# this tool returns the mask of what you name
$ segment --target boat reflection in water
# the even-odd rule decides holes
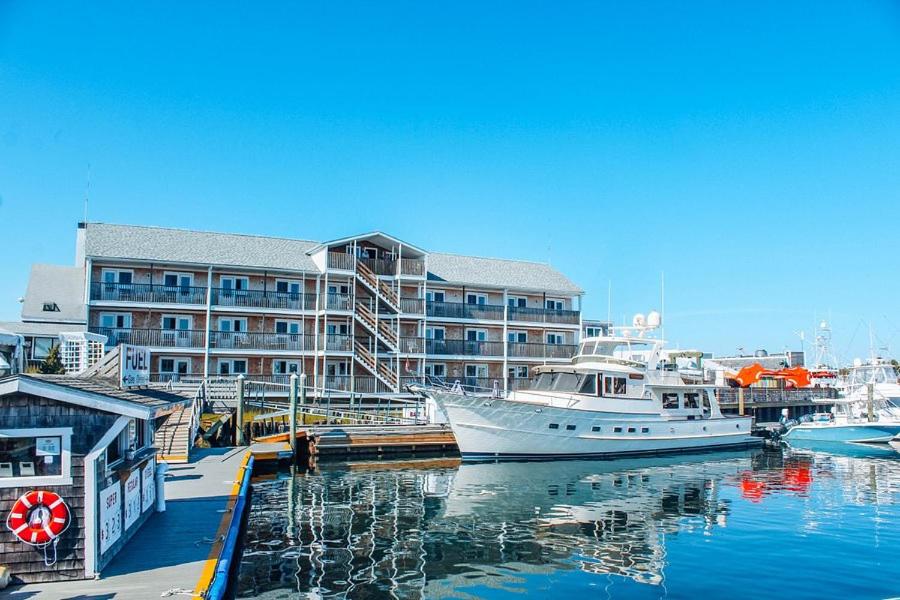
[[[238,597],[348,597],[352,598],[499,597],[512,593],[550,597],[583,591],[626,596],[657,590],[651,597],[673,592],[683,579],[680,596],[714,584],[720,570],[736,581],[733,565],[711,568],[700,577],[695,573],[706,542],[730,532],[719,545],[743,532],[789,524],[785,529],[822,527],[816,507],[808,498],[822,481],[825,507],[841,503],[892,504],[900,497],[900,461],[863,459],[818,452],[787,449],[697,454],[675,457],[596,461],[460,463],[455,459],[325,466],[306,474],[255,481],[252,510],[238,584]],[[779,521],[777,512],[761,516],[762,504],[775,495],[794,499]],[[745,548],[771,548],[778,540],[748,536]],[[737,507],[741,510],[737,525],[731,525]],[[753,578],[762,567],[755,566],[746,576]]]

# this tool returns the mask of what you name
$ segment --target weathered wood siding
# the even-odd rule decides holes
[[[85,501],[83,460],[85,456],[117,419],[117,415],[63,403],[48,399],[24,394],[13,394],[0,397],[0,429],[47,428],[71,427],[73,431],[71,443],[72,486],[49,486],[42,488],[60,495],[70,507],[72,521],[67,531],[60,537],[56,550],[57,563],[49,567],[44,564],[44,552],[19,541],[5,525],[5,521],[15,501],[33,487],[0,488],[0,563],[9,566],[14,581],[27,583],[84,578],[84,505]]]

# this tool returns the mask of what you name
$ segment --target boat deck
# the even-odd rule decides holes
[[[154,514],[103,571],[100,579],[22,585],[0,592],[0,597],[16,599],[43,600],[70,598],[101,598],[105,600],[158,599],[162,596],[190,597],[205,578],[208,582],[221,541],[221,537],[229,521],[226,509],[230,502],[235,480],[246,456],[246,448],[193,449],[190,464],[171,465],[166,477],[166,512]]]

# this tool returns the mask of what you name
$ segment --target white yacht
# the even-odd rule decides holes
[[[537,376],[529,389],[505,392],[495,385],[494,389],[481,391],[464,388],[459,382],[435,382],[414,389],[435,402],[446,415],[464,459],[496,457],[570,457],[659,453],[754,445],[762,442],[751,435],[752,417],[731,417],[722,415],[713,387],[690,378],[686,381],[678,371],[676,363],[664,360],[663,342],[644,335],[659,326],[659,315],[651,312],[646,323],[640,314],[635,319],[635,327],[606,336],[588,338],[581,342],[578,355],[567,365],[544,365],[534,369]]]

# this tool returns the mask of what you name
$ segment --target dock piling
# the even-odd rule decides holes
[[[744,401],[744,389],[739,387],[738,392],[738,412],[739,416],[744,416],[745,412]]]
[[[235,422],[236,445],[241,446],[246,445],[244,430],[244,407],[245,381],[244,374],[239,374],[236,383],[237,388],[236,392],[236,424]]]
[[[870,382],[867,385],[867,419],[870,423],[875,421],[874,414],[874,384]]]
[[[290,431],[289,436],[289,442],[293,455],[296,456],[297,408],[298,380],[301,389],[305,395],[305,387],[306,375],[302,374],[298,377],[296,373],[293,373],[290,378],[290,392],[289,427]]]

